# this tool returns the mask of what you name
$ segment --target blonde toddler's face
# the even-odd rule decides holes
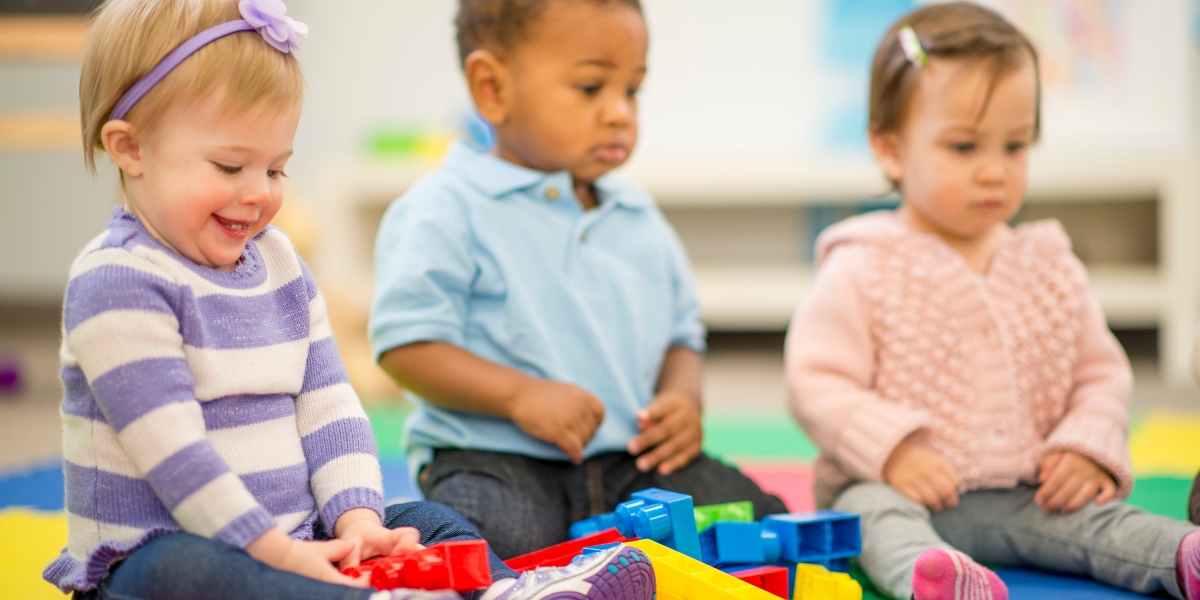
[[[569,170],[577,181],[591,182],[627,160],[638,139],[637,93],[645,75],[648,35],[641,13],[621,3],[553,2],[531,29],[530,36],[506,54],[504,59],[514,78],[504,122],[495,123],[498,141],[497,152],[508,160],[544,171]]]
[[[192,103],[171,108],[149,134],[138,140],[138,160],[133,173],[126,172],[127,206],[157,239],[198,264],[224,270],[235,269],[248,241],[260,233],[277,213],[282,203],[283,169],[292,152],[292,146],[300,114],[300,105],[284,110],[262,109],[238,113],[227,109],[220,92]]]
[[[945,237],[966,240],[978,239],[1015,216],[1023,202],[1026,186],[1029,148],[1034,138],[1037,103],[1037,79],[1032,60],[1026,60],[1018,67],[1002,74],[987,98],[993,75],[988,64],[932,58],[922,69],[901,131],[873,140],[877,158],[890,179],[899,182],[904,204],[923,227]]]

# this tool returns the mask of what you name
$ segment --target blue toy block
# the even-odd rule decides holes
[[[616,527],[616,518],[614,513],[605,513],[603,514],[591,516],[570,525],[568,533],[568,538],[573,540],[595,534],[608,529]]]
[[[824,510],[810,513],[770,515],[763,522],[764,526],[776,532],[781,542],[783,559],[788,562],[821,564],[833,570],[840,565],[828,561],[856,556],[861,552],[861,540],[859,516],[838,511]]]
[[[778,534],[774,531],[766,528],[760,522],[716,522],[700,534],[700,542],[703,561],[711,566],[772,564],[779,561],[781,554],[781,546]]]
[[[584,557],[595,553],[601,552],[622,544],[622,542],[611,542],[613,543],[602,544],[583,548],[581,553]]]
[[[624,536],[656,541],[698,561],[702,559],[699,538],[696,528],[693,502],[691,496],[654,488],[649,488],[632,494],[631,500],[620,504],[615,512],[617,530]]]

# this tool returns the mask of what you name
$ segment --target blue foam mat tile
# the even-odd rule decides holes
[[[414,485],[405,461],[380,460],[385,500],[390,503],[398,501],[411,501],[423,499],[423,494]]]
[[[1170,598],[1166,594],[1151,596],[1146,596],[1102,584],[1089,579],[1017,568],[1002,568],[995,571],[1008,587],[1010,597],[1014,600],[1131,600],[1147,598]]]
[[[56,461],[19,469],[0,472],[0,508],[18,506],[50,511],[63,510],[65,494],[61,462]]]

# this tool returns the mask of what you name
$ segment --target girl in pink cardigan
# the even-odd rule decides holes
[[[1133,487],[1125,430],[1132,377],[1129,365],[1088,288],[1086,273],[1061,226],[1053,220],[1008,227],[1024,197],[1028,149],[1039,133],[1037,56],[1028,39],[997,14],[974,5],[954,3],[920,9],[893,25],[876,52],[871,80],[870,140],[878,162],[903,199],[900,209],[852,218],[825,231],[817,243],[818,274],[813,289],[793,317],[786,348],[790,400],[797,419],[823,451],[816,468],[817,503],[862,515],[864,541],[860,564],[878,588],[897,598],[983,600],[1008,598],[1003,581],[978,562],[1028,566],[1082,575],[1145,594],[1163,590],[1178,598],[1200,600],[1200,533],[1193,525],[1147,514],[1120,501]]]

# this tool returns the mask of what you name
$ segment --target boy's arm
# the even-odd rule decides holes
[[[381,367],[404,386],[431,403],[445,408],[510,419],[528,435],[558,446],[573,462],[582,462],[583,449],[603,420],[603,405],[591,394],[573,385],[535,378],[481,358],[461,348],[471,296],[478,291],[479,268],[469,250],[475,242],[470,230],[471,216],[466,208],[433,187],[412,191],[386,211],[376,242],[376,289],[370,324],[371,342]]]
[[[382,368],[403,386],[430,402],[448,409],[494,416],[512,420],[519,428],[535,438],[558,446],[576,465],[582,462],[584,448],[604,418],[604,405],[591,394],[571,384],[537,378],[479,357],[466,350],[445,342],[415,342],[383,352],[379,362]]]
[[[302,389],[295,402],[297,426],[310,474],[310,486],[316,501],[320,517],[327,531],[333,532],[342,514],[355,509],[369,509],[381,520],[384,512],[381,473],[372,429],[357,394],[351,386],[330,328],[326,304],[306,266],[301,262],[309,303],[309,349]]]

